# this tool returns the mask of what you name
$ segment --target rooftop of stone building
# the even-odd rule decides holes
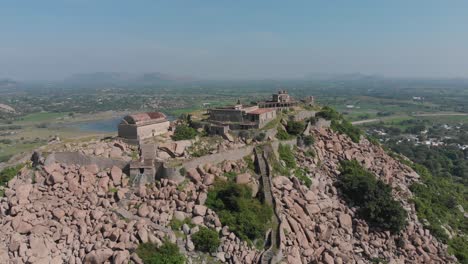
[[[162,121],[167,121],[167,119],[166,115],[161,112],[144,112],[142,113],[138,113],[130,115],[125,116],[122,121],[122,123],[126,124],[130,124],[141,125],[149,122]]]

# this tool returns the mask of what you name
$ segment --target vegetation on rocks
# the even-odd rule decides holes
[[[289,145],[279,144],[278,151],[280,160],[282,160],[285,164],[287,168],[292,169],[296,168],[296,163],[294,154],[290,146]]]
[[[316,113],[316,118],[322,118],[328,120],[337,120],[342,118],[340,114],[336,110],[331,107],[327,106],[324,106],[321,110],[320,112]]]
[[[209,253],[216,252],[216,251],[220,244],[219,233],[215,230],[204,227],[201,227],[199,231],[192,235],[192,240],[195,246],[196,250]]]
[[[176,126],[176,128],[172,137],[172,139],[176,141],[181,140],[187,140],[194,139],[197,135],[197,131],[193,128],[187,125],[183,124]]]
[[[251,241],[263,237],[269,226],[269,223],[273,213],[271,206],[267,205],[252,197],[252,191],[247,185],[241,185],[231,182],[217,181],[211,189],[209,190],[206,205],[217,213],[223,225],[227,225],[237,236],[244,240]]]
[[[155,244],[149,243],[143,243],[139,245],[136,251],[139,257],[143,260],[144,264],[182,264],[186,262],[184,255],[180,253],[177,245],[169,242],[170,241],[165,241],[159,248]]]
[[[463,211],[459,208],[468,208],[468,198],[463,185],[454,183],[447,178],[439,177],[434,177],[427,168],[421,165],[413,163],[411,165],[416,172],[421,176],[422,183],[416,183],[411,186],[411,190],[415,196],[413,200],[416,206],[419,219],[426,219],[429,223],[428,228],[435,237],[449,245],[449,251],[456,256],[461,263],[468,263],[468,241],[465,236],[468,232],[468,225]],[[453,231],[453,238],[451,239],[445,228],[448,227]]]
[[[288,134],[297,136],[298,135],[302,134],[305,128],[305,126],[304,122],[289,120],[286,126],[286,130],[288,133]]]
[[[263,142],[266,138],[266,134],[263,132],[261,132],[257,134],[254,139],[259,142]]]
[[[351,161],[342,161],[340,169],[341,173],[338,184],[344,198],[350,205],[358,207],[358,215],[367,221],[370,226],[390,231],[394,233],[400,232],[406,226],[406,212],[398,201],[396,201],[392,198],[391,187],[375,177],[372,173],[366,170],[355,160]]]
[[[307,171],[303,168],[298,167],[296,161],[295,155],[293,149],[288,145],[279,144],[278,151],[279,155],[279,159],[284,162],[285,166],[283,166],[277,162],[273,162],[273,169],[274,169],[281,174],[287,176],[291,176],[291,174],[297,178],[305,185],[309,188],[312,184],[312,180],[307,176]],[[293,170],[293,173],[290,171]]]
[[[316,117],[320,117],[331,121],[331,128],[335,131],[339,133],[348,135],[352,140],[354,142],[359,142],[362,131],[358,128],[353,126],[350,122],[343,118],[343,116],[334,109],[330,107],[324,106],[321,111],[316,114]]]
[[[180,230],[184,224],[186,224],[190,227],[191,227],[195,226],[191,223],[190,218],[185,218],[184,220],[180,220],[175,218],[173,218],[170,223],[170,226],[172,230]]]
[[[278,126],[277,131],[276,137],[280,140],[289,140],[295,137],[291,136],[293,135],[288,134],[288,132],[281,127],[279,127]]]
[[[342,120],[332,120],[331,124],[331,128],[335,131],[339,133],[348,135],[354,143],[355,142],[359,142],[362,133],[360,129],[356,127],[355,127],[348,121],[344,119],[340,119]]]
[[[24,166],[24,164],[20,164],[12,167],[8,167],[4,169],[0,172],[0,187],[3,186],[5,186],[9,181],[15,177]],[[0,189],[0,197],[2,197],[4,195],[3,190]]]
[[[294,174],[302,183],[308,187],[310,187],[312,184],[312,180],[306,175],[306,171],[302,168],[299,168],[295,170]]]
[[[304,145],[308,147],[313,145],[315,143],[315,139],[313,135],[307,135],[303,137]]]

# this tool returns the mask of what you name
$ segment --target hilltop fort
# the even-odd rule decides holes
[[[280,91],[269,100],[252,105],[236,105],[209,109],[198,115],[188,115],[172,122],[161,112],[145,112],[125,116],[119,125],[117,137],[75,142],[57,142],[37,150],[30,160],[9,169],[10,182],[0,189],[4,195],[0,202],[0,263],[149,263],[150,259],[170,259],[178,263],[210,263],[214,261],[225,263],[373,263],[382,260],[392,263],[455,263],[456,259],[448,254],[446,245],[435,239],[425,225],[418,219],[409,186],[419,181],[420,176],[397,157],[388,155],[380,146],[370,141],[332,108],[315,106],[313,96],[297,101],[285,91]],[[359,189],[349,189],[361,175]],[[377,207],[364,202],[377,202],[385,205]],[[373,193],[362,202],[360,196]]]

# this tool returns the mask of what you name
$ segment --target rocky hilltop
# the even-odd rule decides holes
[[[418,220],[414,206],[410,201],[412,194],[408,187],[420,177],[412,169],[389,156],[381,147],[371,144],[368,140],[364,139],[357,143],[352,142],[347,136],[337,134],[327,129],[314,131],[316,138],[315,150],[318,155],[314,158],[307,157],[302,153],[297,157],[301,166],[312,168],[314,183],[310,189],[300,184],[297,178],[278,177],[274,178],[274,192],[277,203],[276,210],[280,212],[281,218],[281,248],[285,255],[288,263],[367,263],[369,259],[378,260],[386,260],[390,263],[451,263],[455,260],[447,254],[446,246],[438,242]],[[385,182],[391,184],[394,197],[402,203],[408,214],[408,224],[405,230],[396,236],[388,232],[371,231],[365,221],[355,216],[356,209],[348,207],[346,203],[341,199],[335,184],[340,174],[338,161],[355,159]]]
[[[296,160],[298,167],[307,168],[307,177],[311,178],[312,184],[309,188],[295,176],[283,175],[260,175],[249,169],[248,159],[255,159],[252,152],[248,158],[212,163],[206,158],[195,168],[188,169],[184,181],[161,179],[152,184],[134,186],[129,176],[118,165],[103,169],[94,164],[45,163],[43,158],[36,167],[26,166],[6,185],[0,206],[0,263],[144,263],[135,251],[140,243],[162,245],[166,240],[174,243],[187,258],[189,263],[266,263],[270,262],[291,263],[396,263],[453,263],[457,260],[448,255],[446,246],[436,240],[417,218],[409,186],[420,178],[412,169],[389,156],[380,146],[374,145],[364,138],[357,144],[345,135],[338,134],[327,128],[309,128],[307,132],[315,136],[314,156],[306,155],[306,148],[297,147]],[[254,196],[260,193],[270,193],[277,222],[268,233],[271,240],[277,240],[276,249],[268,251],[268,242],[264,248],[256,246],[243,240],[220,221],[220,216],[205,204],[210,188],[218,181],[227,181],[229,175],[235,175],[234,182],[250,186]],[[349,206],[342,198],[336,186],[336,181],[340,176],[339,165],[341,160],[356,160],[377,177],[392,186],[393,197],[402,204],[408,215],[406,228],[398,234],[373,229],[356,215],[356,208]],[[219,233],[220,245],[214,252],[207,254],[198,252],[191,237],[203,227],[214,229]],[[118,155],[105,155],[113,157],[122,156],[129,160],[131,153],[119,153],[133,149],[118,141],[120,146]],[[87,144],[87,154],[101,153],[102,143]],[[184,223],[179,230],[172,224],[176,220]],[[266,252],[272,253],[275,257],[268,257]]]

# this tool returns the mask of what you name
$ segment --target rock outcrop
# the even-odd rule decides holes
[[[234,263],[254,263],[259,256],[259,252],[235,236],[227,226],[223,226],[215,212],[209,209],[204,205],[207,195],[207,189],[213,182],[215,177],[223,177],[224,172],[235,171],[239,172],[243,164],[233,163],[224,169],[208,165],[200,166],[196,169],[198,179],[180,184],[164,179],[154,185],[134,187],[128,186],[128,179],[117,166],[102,172],[95,166],[75,166],[55,163],[44,167],[35,172],[27,169],[21,174],[29,174],[30,177],[17,178],[10,181],[0,202],[0,263],[123,263],[136,262],[132,255],[139,243],[149,242],[160,244],[166,239],[183,246],[180,248],[189,256],[196,256],[190,235],[198,230],[198,225],[188,232],[187,238],[175,236],[178,230],[172,230],[168,227],[173,218],[181,219],[190,218],[192,223],[214,228],[221,233],[221,245],[216,255],[222,261]]]
[[[274,194],[281,221],[280,225],[281,247],[287,263],[368,263],[372,260],[384,260],[390,263],[455,263],[454,258],[448,255],[445,245],[437,241],[419,221],[413,204],[408,201],[412,194],[409,189],[409,185],[418,180],[419,176],[410,168],[388,156],[381,147],[373,145],[364,138],[359,144],[353,142],[346,136],[337,134],[328,129],[313,130],[316,140],[315,146],[316,158],[309,158],[299,151],[298,160],[298,165],[310,169],[312,176],[313,184],[310,189],[300,183],[297,178],[278,177],[274,178]],[[371,171],[381,179],[392,186],[394,197],[401,202],[408,213],[408,224],[406,228],[401,234],[395,235],[383,231],[370,230],[366,222],[355,216],[356,209],[349,207],[340,197],[334,184],[339,176],[339,160],[347,160],[356,159],[366,168]]]
[[[198,254],[190,237],[203,225],[215,229],[220,233],[221,246],[211,255],[222,263],[259,263],[263,252],[240,240],[227,226],[223,226],[217,214],[205,205],[209,188],[217,180],[224,180],[235,172],[234,182],[249,185],[257,193],[261,184],[254,173],[248,171],[244,160],[227,160],[215,166],[202,159],[196,159],[204,164],[190,164],[185,181],[178,184],[165,178],[153,184],[134,187],[129,185],[128,178],[117,165],[103,170],[93,164],[85,166],[53,163],[46,166],[38,166],[37,170],[23,169],[19,176],[10,181],[5,189],[5,197],[0,198],[0,263],[142,263],[134,252],[140,243],[151,242],[159,245],[166,239],[177,244],[182,252],[191,259],[196,259]],[[276,214],[279,219],[279,248],[283,263],[370,263],[379,259],[394,263],[452,263],[456,260],[448,254],[445,245],[437,241],[417,218],[409,186],[419,180],[419,176],[410,168],[388,156],[381,147],[373,145],[365,139],[356,144],[346,136],[337,134],[326,128],[309,130],[316,140],[314,147],[315,157],[306,156],[303,150],[299,149],[296,156],[298,166],[306,168],[313,182],[309,189],[296,178],[288,175],[272,177],[272,190]],[[339,176],[339,161],[355,159],[381,179],[392,186],[395,199],[401,203],[408,213],[408,225],[402,233],[397,235],[386,232],[370,229],[366,222],[356,216],[356,208],[349,207],[341,198],[335,184]],[[129,160],[133,150],[121,141],[94,142],[92,147],[81,144],[65,146],[69,150],[75,150],[87,155]],[[171,230],[172,219],[182,221],[187,218],[195,227],[184,224],[180,230]],[[182,149],[168,148],[176,157],[183,153]]]

